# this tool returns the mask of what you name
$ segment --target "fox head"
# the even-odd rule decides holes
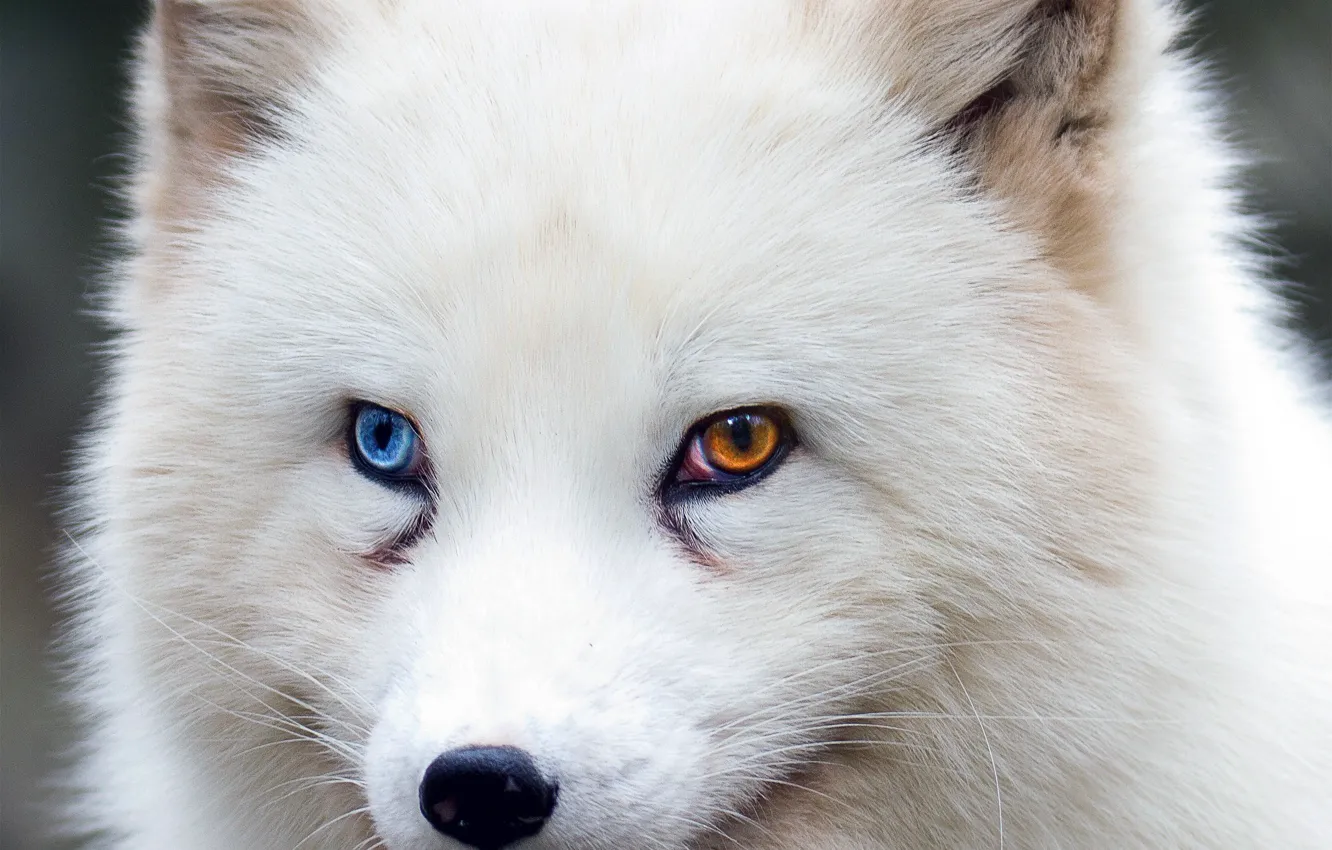
[[[1168,25],[1142,2],[1001,0],[535,5],[354,0],[159,0],[138,64],[139,151],[129,261],[111,299],[120,334],[107,422],[92,447],[90,560],[121,649],[103,663],[133,667],[138,699],[188,761],[228,780],[206,805],[232,812],[234,846],[644,848],[871,846],[890,819],[902,847],[922,846],[936,823],[954,824],[957,846],[987,846],[1051,816],[1061,786],[1117,783],[1103,762],[1136,727],[1033,719],[1144,716],[1167,690],[1152,662],[1171,650],[1138,594],[1140,573],[1163,558],[1154,519],[1180,482],[1163,482],[1133,332],[1133,299],[1107,249],[1124,227],[1116,185],[1148,61]]]

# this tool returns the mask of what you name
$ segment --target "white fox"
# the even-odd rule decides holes
[[[107,299],[117,336],[104,412],[83,450],[67,571],[78,618],[68,642],[93,730],[66,820],[116,850],[625,850],[923,850],[1332,847],[1332,430],[1279,333],[1232,189],[1233,168],[1169,7],[1146,0],[700,0],[584,3],[411,0],[158,0],[137,64],[138,144],[127,255]]]

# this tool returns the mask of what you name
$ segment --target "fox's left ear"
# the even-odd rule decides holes
[[[1160,52],[1159,27],[1139,31],[1154,15],[1153,0],[871,0],[858,11],[860,37],[894,93],[927,118],[940,142],[955,147],[974,169],[984,189],[1004,199],[1020,226],[1040,236],[1050,257],[1076,281],[1093,287],[1103,264],[1094,247],[1102,244],[1111,189],[1109,153],[1114,130],[1128,116],[1136,98],[1134,70],[1139,58],[1128,50]]]

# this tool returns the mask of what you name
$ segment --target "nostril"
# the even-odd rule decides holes
[[[540,831],[556,806],[557,786],[545,780],[528,754],[514,747],[474,746],[448,751],[436,758],[426,770],[420,786],[420,807],[423,815],[437,831],[480,850],[497,850]]]

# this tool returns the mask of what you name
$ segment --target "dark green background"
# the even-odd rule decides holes
[[[52,755],[74,735],[54,698],[44,648],[55,620],[41,588],[55,534],[48,514],[72,433],[86,413],[95,370],[89,354],[101,331],[84,313],[90,277],[108,251],[98,223],[108,210],[109,188],[123,166],[122,83],[129,36],[146,5],[123,0],[4,0],[0,36],[0,530],[0,849],[31,850],[60,846],[39,836],[50,821],[37,806]],[[1253,205],[1273,221],[1269,251],[1278,261],[1299,320],[1332,352],[1332,0],[1221,0],[1199,7],[1195,42],[1213,62],[1229,96],[1234,134],[1256,156],[1251,178]]]

